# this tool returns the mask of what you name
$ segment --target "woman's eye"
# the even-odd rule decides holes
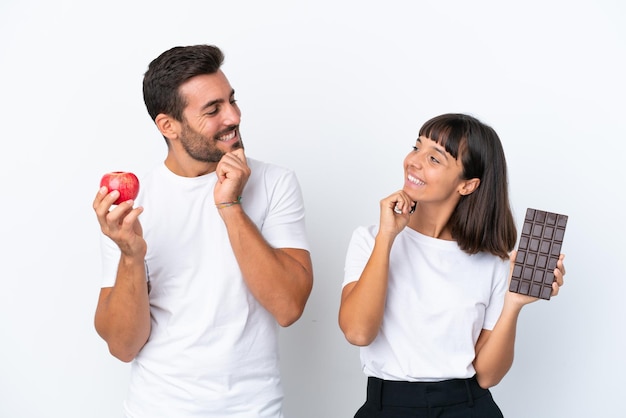
[[[418,151],[418,147],[416,146],[414,146],[412,147],[413,151]]]
[[[438,159],[434,157],[430,157],[431,161],[438,164],[439,162],[439,160]]]

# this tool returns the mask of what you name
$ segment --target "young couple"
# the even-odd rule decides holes
[[[239,127],[241,114],[233,89],[221,68],[225,56],[212,44],[170,48],[151,62],[144,77],[143,90],[147,110],[167,144],[166,160],[141,178],[141,192],[136,200],[113,205],[119,192],[100,188],[92,204],[102,232],[103,276],[94,325],[114,356],[132,364],[129,391],[123,408],[126,418],[257,417],[282,418],[282,392],[278,363],[278,327],[291,325],[301,316],[312,288],[313,272],[305,230],[304,204],[294,171],[246,157]],[[347,254],[338,323],[350,343],[361,346],[362,369],[368,377],[367,400],[354,417],[502,417],[487,388],[499,383],[512,365],[517,318],[523,306],[538,299],[507,291],[516,232],[508,198],[506,161],[497,132],[470,115],[444,114],[425,122],[404,161],[404,185],[381,201],[379,224],[355,229]],[[554,273],[553,295],[558,294],[565,272],[561,255]]]

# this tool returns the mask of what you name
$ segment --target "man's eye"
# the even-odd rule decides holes
[[[434,157],[430,157],[432,162],[437,163],[438,165],[439,161],[438,159]]]
[[[237,100],[233,98],[233,99],[230,100],[230,104],[232,105],[236,105],[237,104]]]
[[[208,110],[207,110],[206,114],[210,116],[212,116],[216,115],[219,111],[219,107],[215,107]]]

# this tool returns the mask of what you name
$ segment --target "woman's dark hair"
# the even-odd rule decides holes
[[[462,178],[467,179],[477,178],[481,180],[479,186],[472,194],[462,196],[449,221],[452,234],[462,250],[470,254],[481,252],[488,252],[505,259],[514,247],[518,235],[510,206],[508,191],[508,184],[506,160],[500,139],[494,129],[469,115],[452,113],[437,116],[427,121],[419,131],[419,135],[430,139],[441,145],[456,159],[461,158],[463,169]]]
[[[213,74],[219,70],[224,60],[224,55],[218,47],[210,45],[196,45],[174,47],[164,52],[150,63],[143,80],[143,95],[146,108],[153,121],[161,113],[169,115],[179,121],[183,121],[183,111],[186,105],[185,100],[179,93],[179,87],[189,79],[198,75]]]

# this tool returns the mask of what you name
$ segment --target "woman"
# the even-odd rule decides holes
[[[402,189],[380,201],[380,225],[356,228],[347,253],[339,319],[339,325],[350,343],[359,346],[363,371],[368,377],[367,400],[354,417],[503,417],[488,389],[500,381],[512,366],[517,319],[523,306],[538,299],[507,291],[517,232],[509,204],[506,161],[500,140],[495,131],[475,118],[464,114],[444,114],[427,121],[421,129],[416,144],[404,160],[404,184]],[[551,296],[557,295],[565,272],[562,253],[555,270]]]

